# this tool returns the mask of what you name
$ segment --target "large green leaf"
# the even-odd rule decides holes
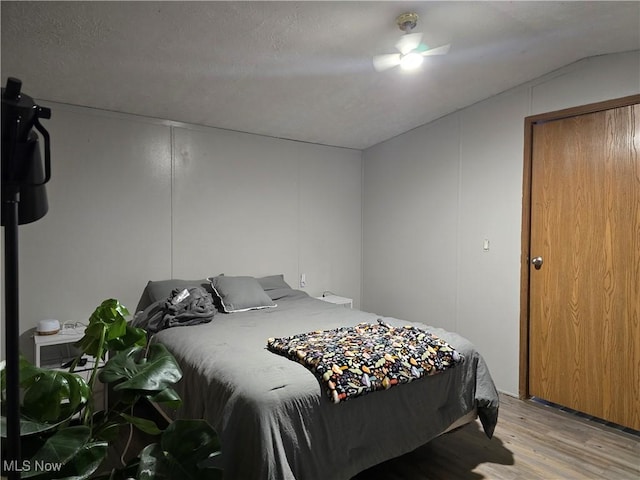
[[[222,480],[222,472],[218,467],[204,466],[203,463],[220,453],[220,442],[214,429],[203,420],[175,420],[163,433],[159,444],[148,445],[140,454],[138,474],[138,480],[180,479],[185,480]]]
[[[82,377],[71,373],[53,370],[38,369],[38,374],[30,378],[27,386],[24,391],[22,410],[22,414],[36,421],[49,422],[56,422],[69,417],[82,408],[87,402],[91,393],[89,387]]]
[[[91,442],[86,444],[66,463],[60,469],[58,464],[49,464],[50,471],[35,476],[32,480],[85,480],[93,477],[92,476],[100,466],[106,457],[108,450],[108,442]]]
[[[86,403],[88,396],[88,387],[82,378],[79,381],[74,377],[71,384],[67,385],[69,393],[73,395],[73,399],[70,403],[65,397],[62,401],[66,403],[65,410],[71,413],[66,417],[60,408],[60,415],[51,415],[55,418],[52,424],[50,420],[42,421],[39,414],[27,411],[31,416],[25,415],[25,408],[21,406],[20,431],[22,436],[28,436],[43,433],[54,429],[64,423],[69,421],[71,415],[81,408]],[[34,385],[41,377],[51,375],[49,370],[44,370],[34,366],[21,356],[19,368],[20,382],[23,388],[28,388]],[[0,364],[0,374],[2,377],[3,400],[4,398],[4,390],[6,386],[5,379],[5,368],[6,364],[3,360]],[[0,436],[6,439],[6,419],[3,415],[0,419]],[[57,373],[52,374],[57,377]]]
[[[221,445],[216,432],[205,420],[176,420],[169,425],[161,437],[161,443],[162,449],[180,460],[180,462],[193,467],[210,456],[214,452],[219,452]]]
[[[121,416],[123,418],[128,422],[132,424],[140,430],[148,434],[153,435],[158,435],[162,433],[162,431],[157,425],[154,421],[147,419],[135,416],[129,415],[123,413]]]
[[[145,346],[147,342],[147,332],[143,329],[130,326],[132,325],[127,324],[123,335],[112,339],[107,340],[109,351],[121,351],[131,346],[137,345],[138,346]]]
[[[135,345],[144,346],[146,342],[146,332],[142,329],[131,327],[127,322],[128,310],[118,301],[114,299],[107,299],[96,308],[89,319],[89,324],[83,337],[75,345],[84,353],[99,358],[104,359],[107,351],[120,351]]]
[[[48,438],[42,446],[29,461],[30,470],[22,473],[22,478],[27,478],[36,477],[46,472],[48,478],[57,478],[50,476],[56,472],[61,472],[64,465],[68,462],[82,450],[88,442],[91,434],[89,427],[79,425],[58,430],[54,435]]]
[[[139,465],[137,475],[137,480],[162,480],[181,479],[188,480],[192,478],[188,473],[182,469],[181,465],[172,458],[167,456],[158,443],[146,446],[140,453]]]
[[[66,418],[57,423],[37,422],[22,416],[20,420],[20,433],[21,437],[24,437],[38,434],[42,434],[51,431],[68,422],[71,418]],[[0,437],[5,438],[7,437],[6,428],[6,417],[2,416],[0,419]]]
[[[115,383],[114,391],[133,391],[138,392],[142,395],[152,395],[165,389],[180,380],[182,373],[175,359],[162,344],[154,344],[149,349],[147,357],[142,357],[144,348],[138,346],[132,347],[113,356],[100,371],[99,378],[104,383]]]
[[[98,469],[107,456],[108,450],[108,443],[104,441],[96,441],[85,444],[70,461],[66,463],[63,469],[60,473],[60,480],[84,480],[90,478],[93,473]]]
[[[163,404],[171,408],[176,408],[180,406],[182,402],[181,398],[176,391],[168,387],[163,390],[155,394],[147,396],[148,400],[159,404]]]
[[[109,326],[101,322],[97,322],[89,325],[85,330],[83,337],[73,345],[80,350],[83,354],[87,354],[96,358],[104,359],[104,354],[107,352],[105,339]]]
[[[31,421],[37,424],[48,423],[58,423],[67,419],[86,405],[91,395],[90,388],[83,378],[78,375],[67,372],[40,368],[33,365],[21,356],[19,366],[20,384],[22,395],[21,416],[27,421]],[[30,424],[26,429],[32,433],[46,428]],[[5,373],[4,364],[0,366],[3,379]],[[4,399],[4,391],[5,385],[3,381],[2,386]]]

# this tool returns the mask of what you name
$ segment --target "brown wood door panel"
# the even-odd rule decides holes
[[[534,124],[532,136],[530,256],[543,256],[544,262],[540,269],[529,269],[529,394],[620,424],[640,430],[640,106],[634,105]]]

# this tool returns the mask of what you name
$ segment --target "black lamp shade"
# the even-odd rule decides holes
[[[38,118],[49,118],[51,111],[35,104],[32,98],[20,92],[21,82],[17,79],[9,77],[6,88],[2,88],[2,157],[1,161],[2,193],[1,225],[6,227],[7,217],[7,210],[12,202],[18,202],[18,224],[28,224],[41,218],[49,211],[45,185],[49,178],[49,135],[38,122]],[[38,137],[33,128],[44,134],[46,166],[42,162]]]
[[[40,219],[48,212],[48,202],[45,184],[41,184],[45,177],[43,166],[41,159],[38,139],[36,134],[32,132],[28,141],[24,143],[20,143],[16,145],[16,156],[22,159],[22,163],[21,167],[24,171],[20,176],[23,180],[19,186],[18,221],[19,225],[31,223]],[[5,226],[6,216],[5,208],[6,208],[5,196],[10,194],[7,187],[3,185],[2,197],[3,195],[1,222],[2,226]]]

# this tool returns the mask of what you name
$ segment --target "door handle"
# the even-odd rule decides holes
[[[542,267],[543,263],[543,257],[539,256],[538,257],[534,257],[531,261],[531,262],[534,266],[536,270],[538,270]]]

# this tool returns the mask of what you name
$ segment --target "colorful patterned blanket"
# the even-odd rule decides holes
[[[444,341],[427,331],[411,326],[395,328],[379,320],[377,324],[361,323],[353,327],[343,327],[331,330],[317,331],[280,338],[270,338],[266,344],[269,350],[302,364],[320,378],[328,396],[335,404],[371,392],[390,388],[398,384],[407,383],[424,376],[434,375],[454,366],[465,358]]]

